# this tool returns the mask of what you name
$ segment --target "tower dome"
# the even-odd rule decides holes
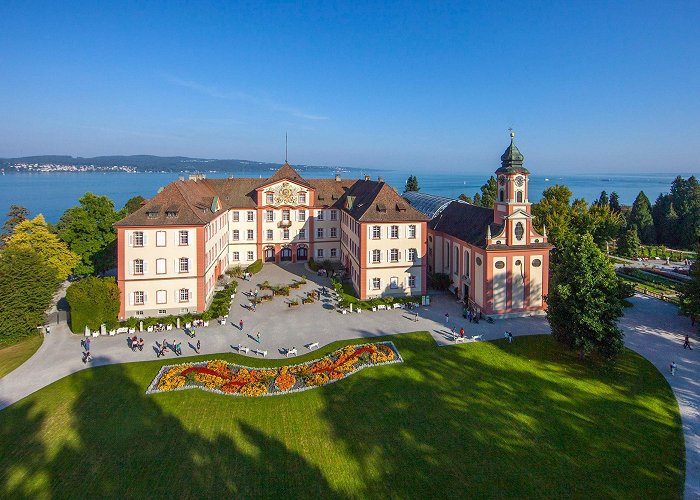
[[[502,166],[496,170],[496,174],[514,174],[516,173],[529,174],[529,172],[523,165],[524,157],[517,147],[514,142],[515,133],[511,131],[510,136],[511,136],[511,140],[510,144],[501,157]]]

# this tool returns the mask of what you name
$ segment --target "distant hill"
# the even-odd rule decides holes
[[[0,158],[0,167],[7,168],[15,164],[43,164],[104,167],[121,166],[127,166],[132,167],[139,171],[165,172],[198,171],[205,172],[209,171],[226,172],[248,171],[253,170],[267,171],[277,168],[281,164],[245,160],[227,159],[214,159],[194,158],[178,156],[172,157],[165,157],[149,155],[114,156],[101,156],[89,158],[60,155],[42,155],[13,158]],[[348,167],[328,166],[294,165],[300,171],[328,170],[335,171],[348,171],[361,170]],[[365,171],[371,169],[361,169]]]

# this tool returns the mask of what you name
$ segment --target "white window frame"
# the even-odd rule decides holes
[[[371,285],[373,290],[380,290],[381,288],[381,278],[376,277],[371,280],[372,285]]]
[[[156,295],[156,303],[159,304],[167,304],[167,295],[168,295],[166,290],[157,290]]]
[[[180,230],[178,234],[178,238],[179,246],[189,246],[189,231],[185,230]]]
[[[306,192],[299,192],[298,195],[298,199],[299,203],[306,203]]]
[[[398,289],[398,277],[390,277],[390,289]]]
[[[254,252],[252,251],[248,251],[247,254],[247,261],[253,261],[254,259]]]
[[[146,295],[144,291],[136,291],[134,292],[133,293],[133,304],[136,305],[144,305],[145,303],[145,295]]]
[[[390,238],[394,239],[398,239],[399,237],[399,226],[397,225],[394,225],[390,226]]]
[[[376,249],[371,251],[372,258],[371,262],[374,263],[381,263],[381,250]]]
[[[336,221],[337,219],[337,211],[335,210],[331,210],[330,213],[330,220],[332,221]]]
[[[159,247],[165,247],[167,244],[167,236],[166,231],[156,231],[156,246]]]
[[[167,272],[167,260],[164,258],[159,258],[157,259],[156,260],[156,274],[166,274]]]
[[[417,249],[413,248],[409,248],[408,251],[407,255],[408,259],[407,260],[411,262],[415,262],[418,260],[418,256]]]
[[[416,286],[416,276],[414,275],[409,275],[408,278],[408,288],[415,288]]]
[[[274,232],[272,229],[268,229],[267,231],[266,229],[266,240],[273,240],[274,238]]]
[[[135,231],[133,234],[133,246],[136,247],[144,247],[145,245],[145,236],[143,231]],[[139,242],[140,239],[140,244]]]
[[[232,251],[232,260],[236,262],[240,261],[240,254],[238,251],[234,251],[233,253]]]
[[[254,220],[254,211],[247,211],[247,222],[253,222]]]
[[[322,210],[318,210],[316,215],[316,219],[320,221],[323,221],[324,219],[324,211]]]
[[[331,228],[330,229],[330,238],[337,238],[337,228],[333,227]]]
[[[232,218],[233,222],[239,222],[240,220],[240,212],[238,211],[233,211],[232,214]]]
[[[145,264],[143,259],[135,259],[133,262],[133,274],[136,275],[142,275],[144,274]],[[138,268],[140,265],[140,271]]]
[[[179,289],[178,294],[178,298],[180,303],[185,303],[190,301],[190,290],[188,289]]]
[[[303,228],[299,230],[298,235],[300,239],[305,239],[306,237],[306,229]]]
[[[331,248],[330,251],[330,257],[332,258],[336,258],[337,256],[337,249],[335,248]]]
[[[290,238],[290,230],[286,228],[282,230],[282,239],[285,240],[289,240]]]
[[[247,234],[246,236],[248,241],[253,240],[254,240],[254,230],[250,229],[247,230]]]
[[[381,239],[381,228],[382,227],[374,225],[376,226],[372,226],[372,234],[371,239],[377,240]]]
[[[407,231],[407,238],[411,239],[415,239],[416,238],[417,230],[416,225],[409,225]]]
[[[266,222],[273,222],[274,220],[274,211],[272,210],[266,210]]]
[[[302,209],[298,210],[298,220],[302,222],[304,222],[306,219],[306,210]]]
[[[291,213],[289,209],[283,209],[282,212],[282,221],[286,222],[289,221],[290,221]]]
[[[390,250],[389,254],[390,252],[389,258],[390,262],[394,263],[399,262],[400,257],[400,253],[399,249],[394,248]]]
[[[317,248],[317,258],[324,258],[324,250],[323,248],[319,248],[318,250]]]
[[[274,193],[270,192],[267,192],[266,195],[266,202],[267,204],[271,204],[274,203]]]
[[[189,259],[190,258],[182,257],[178,259],[178,272],[181,273],[186,273],[190,272],[190,264]]]
[[[316,238],[320,239],[324,239],[324,228],[317,228]]]
[[[237,230],[232,230],[232,240],[235,241],[239,241],[240,239],[240,231],[236,229]]]

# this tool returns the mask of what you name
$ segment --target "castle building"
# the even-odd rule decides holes
[[[512,140],[497,171],[498,195],[494,210],[424,193],[405,193],[403,197],[381,179],[342,180],[339,175],[332,179],[305,179],[286,162],[267,179],[247,178],[207,179],[199,174],[171,183],[135,211],[115,224],[118,249],[117,282],[122,296],[119,319],[202,312],[210,305],[218,278],[228,269],[237,265],[245,267],[259,259],[266,263],[301,262],[311,259],[341,262],[360,300],[386,295],[403,296],[426,295],[429,273],[445,273],[451,278],[451,291],[473,307],[490,315],[532,314],[544,311],[548,280],[549,245],[545,236],[533,230],[528,197],[528,172],[523,166],[523,158]]]
[[[512,132],[511,143],[501,157],[501,167],[496,170],[497,196],[493,209],[475,206],[466,202],[415,192],[404,193],[404,198],[415,208],[421,211],[428,217],[427,272],[448,274],[451,283],[450,290],[468,305],[488,315],[499,317],[540,314],[546,310],[545,297],[548,293],[549,273],[549,255],[553,245],[548,244],[546,234],[540,234],[533,228],[529,192],[529,172],[523,165],[524,158],[515,144]]]
[[[135,212],[116,223],[118,251],[117,283],[121,292],[120,318],[158,316],[204,311],[211,301],[217,280],[228,268],[238,265],[245,267],[260,259],[266,263],[298,262],[310,259],[338,261],[343,264],[358,296],[362,299],[386,295],[423,295],[427,289],[425,261],[428,218],[410,205],[392,188],[381,179],[344,180],[337,176],[333,179],[305,179],[286,162],[268,179],[243,178],[213,179],[195,176],[169,184]]]

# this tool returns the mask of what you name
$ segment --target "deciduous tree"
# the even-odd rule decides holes
[[[552,269],[549,293],[547,297],[547,317],[555,339],[572,349],[579,350],[581,357],[595,350],[607,359],[613,359],[623,347],[623,334],[618,326],[618,322],[623,313],[623,290],[610,262],[594,242],[590,234],[574,235],[559,242],[557,263]]]
[[[101,324],[114,321],[119,313],[120,303],[120,292],[114,278],[87,277],[71,284],[66,291],[66,299],[69,305],[71,313],[71,328],[74,333],[78,333],[84,331],[86,325],[92,330],[98,330]]]
[[[547,230],[548,241],[556,246],[559,240],[564,238],[571,230],[570,226],[572,215],[571,208],[569,204],[572,194],[571,190],[566,186],[557,184],[544,190],[543,195],[540,201],[532,206],[532,213],[535,217],[534,224],[537,231],[541,233],[545,225]]]
[[[128,215],[138,210],[142,205],[145,200],[146,199],[139,195],[129,199],[125,204],[122,210],[122,216]]]
[[[633,226],[626,230],[618,240],[618,253],[623,256],[631,258],[634,258],[638,256],[640,249],[640,242],[637,229]]]
[[[696,261],[691,267],[690,272],[690,280],[685,283],[681,289],[680,300],[680,309],[683,314],[690,315],[692,314],[700,318],[700,261]],[[700,244],[697,248],[698,255],[700,255]]]

